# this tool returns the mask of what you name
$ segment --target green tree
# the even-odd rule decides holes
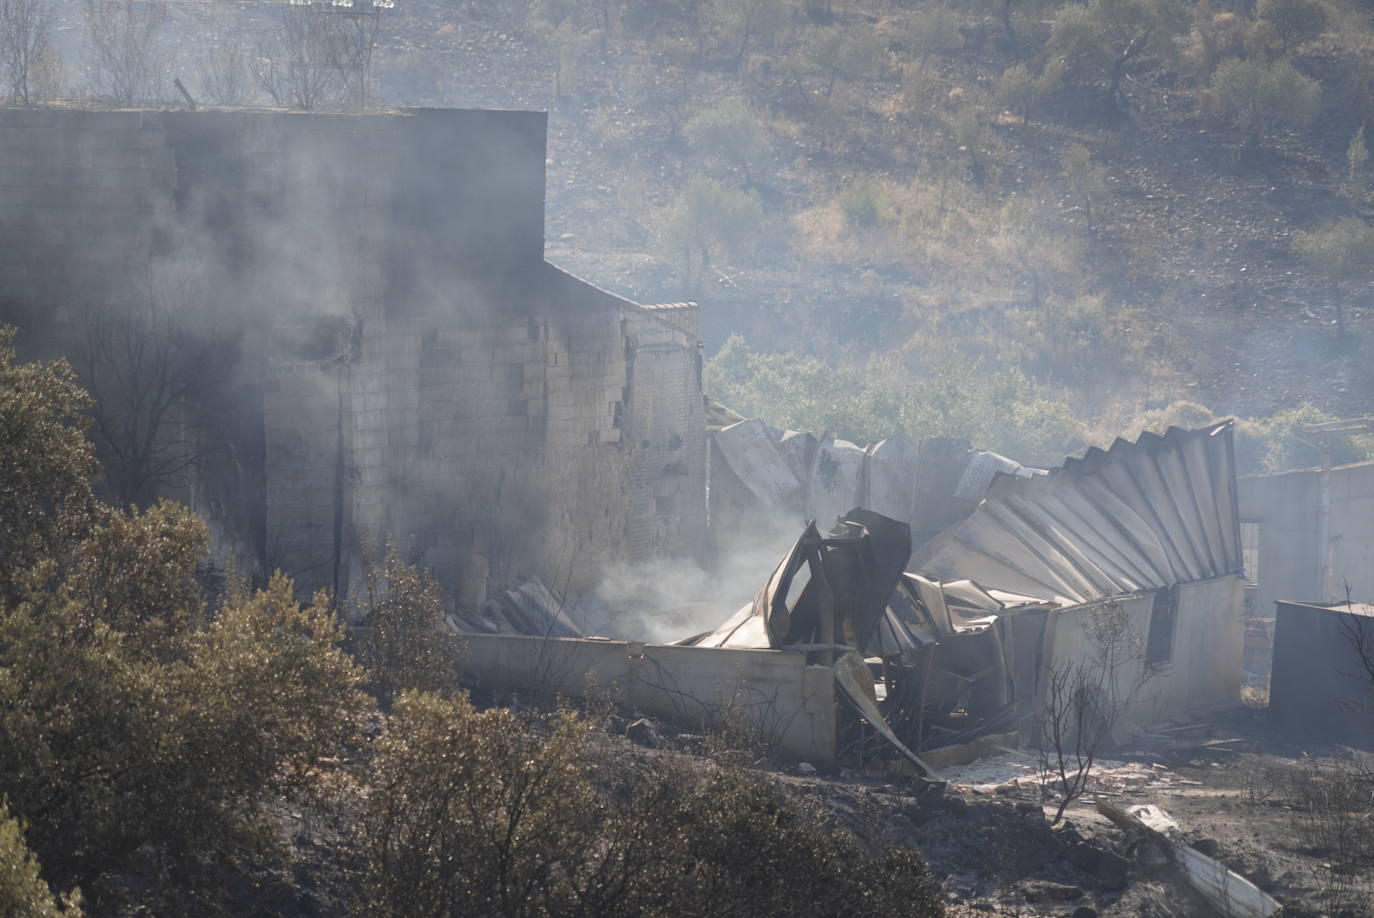
[[[32,570],[39,560],[51,556],[76,535],[94,504],[89,480],[96,470],[93,447],[84,434],[89,400],[78,384],[67,362],[15,364],[14,328],[0,326],[0,556],[6,560],[0,567],[0,602],[17,599],[24,574]]]
[[[1142,59],[1172,52],[1174,38],[1185,33],[1189,25],[1188,9],[1181,0],[1089,0],[1085,3],[1071,2],[1060,8],[1054,19],[1049,47],[1051,54],[1065,60],[1070,75],[1080,79],[1095,80],[1106,76],[1108,82],[1106,102],[1110,110],[1119,111],[1121,106],[1120,89],[1122,80],[1131,67]]]
[[[41,877],[39,863],[24,841],[24,825],[9,814],[8,807],[0,802],[0,914],[13,918],[78,918],[82,915],[79,891],[58,900]]]
[[[1295,232],[1291,244],[1292,252],[1327,281],[1331,288],[1331,298],[1336,315],[1337,340],[1345,343],[1344,285],[1354,280],[1366,279],[1374,273],[1374,227],[1357,218],[1347,217],[1325,221],[1310,231]]]
[[[406,690],[426,691],[442,695],[452,691],[458,684],[463,644],[445,621],[442,592],[430,572],[404,560],[393,542],[388,542],[382,558],[368,564],[363,609],[363,623],[366,629],[366,659],[373,688],[384,703],[388,704]]]
[[[741,172],[746,187],[752,187],[754,174],[759,163],[769,152],[769,142],[766,129],[751,109],[741,101],[736,99],[698,112],[686,124],[686,134],[694,149],[705,158]]]
[[[1257,19],[1271,28],[1284,54],[1290,53],[1298,46],[1317,37],[1325,31],[1330,17],[1329,6],[1322,0],[1258,0],[1256,7]]]
[[[1064,68],[1062,60],[1052,59],[1047,61],[1040,74],[1035,75],[1025,63],[1019,62],[1007,68],[999,79],[995,91],[998,102],[1009,111],[1021,116],[1023,125],[1029,124],[1030,118],[1041,105],[1058,91],[1063,80]]]
[[[715,0],[713,14],[727,45],[732,48],[737,73],[742,73],[749,48],[754,43],[767,44],[773,41],[786,25],[788,13],[784,0]]]
[[[742,773],[702,774],[697,770],[662,763],[634,771],[604,769],[586,722],[565,714],[549,721],[523,721],[504,708],[477,712],[463,696],[448,701],[409,692],[398,702],[387,733],[376,743],[373,786],[353,835],[360,868],[357,912],[374,915],[629,916],[655,915],[738,916],[816,914],[939,916],[944,912],[927,868],[915,852],[893,847],[870,853],[847,830],[829,830],[775,788]]]
[[[851,30],[832,25],[813,30],[804,47],[805,58],[826,80],[825,96],[831,97],[837,79],[860,80],[880,70],[885,54],[885,44],[881,35],[869,29]]]
[[[27,837],[56,888],[82,887],[101,914],[117,910],[121,894],[109,879],[127,873],[159,878],[155,899],[138,905],[180,914],[217,911],[214,894],[225,877],[278,848],[268,804],[306,793],[355,739],[368,702],[360,690],[361,673],[339,647],[343,633],[325,596],[302,609],[288,581],[279,575],[263,593],[233,597],[209,622],[195,574],[207,548],[205,528],[186,509],[167,502],[125,512],[95,504],[89,497],[90,450],[77,424],[86,401],[63,365],[15,365],[7,331],[0,349],[0,426],[7,448],[0,451],[0,523],[8,538],[27,567],[6,573],[6,595],[0,595],[0,793],[28,826]]]
[[[683,281],[689,289],[699,290],[712,269],[717,257],[726,254],[738,254],[745,251],[763,222],[763,207],[755,194],[729,188],[709,179],[698,177],[690,181],[668,215],[665,230],[666,241],[679,258]]]
[[[1255,59],[1229,59],[1218,66],[1212,77],[1211,88],[1219,110],[1235,127],[1246,135],[1246,154],[1257,152],[1262,136],[1284,130],[1303,131],[1310,125],[1320,107],[1321,87],[1319,82],[1301,74],[1288,62],[1268,63]]]

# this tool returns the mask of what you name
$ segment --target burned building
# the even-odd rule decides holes
[[[1240,700],[1242,651],[1241,550],[1231,421],[1196,430],[1175,429],[1089,451],[1051,471],[1027,470],[1005,460],[968,457],[962,473],[941,475],[947,484],[971,475],[985,491],[968,513],[914,551],[910,524],[860,506],[841,511],[833,528],[812,521],[762,584],[755,598],[712,630],[669,646],[570,639],[550,642],[522,635],[474,635],[475,670],[493,682],[524,685],[549,677],[549,659],[573,660],[555,681],[562,691],[578,691],[577,679],[591,679],[652,712],[702,717],[723,703],[739,705],[788,749],[813,761],[832,763],[855,717],[925,775],[989,742],[1037,741],[1069,678],[1083,717],[1100,722],[1118,743],[1135,731],[1233,705]],[[800,499],[785,434],[736,420],[711,456],[729,464],[737,498],[765,507]],[[902,479],[872,460],[884,451],[853,449],[848,473],[823,468],[809,490],[870,489],[880,472],[899,513],[918,497],[918,479]],[[853,718],[836,718],[835,703],[842,701]]]
[[[0,320],[17,325],[28,356],[68,355],[97,397],[95,430],[114,497],[144,501],[162,493],[187,499],[210,523],[215,559],[258,571],[285,570],[304,590],[356,586],[364,554],[390,535],[408,543],[459,595],[476,602],[492,582],[532,573],[564,589],[585,586],[604,563],[695,552],[704,533],[704,426],[694,305],[648,308],[608,293],[548,263],[543,256],[546,115],[537,112],[416,110],[364,115],[247,112],[0,110],[0,231],[5,241],[0,281]]]

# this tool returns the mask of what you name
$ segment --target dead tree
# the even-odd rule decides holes
[[[167,6],[162,0],[85,0],[85,20],[92,59],[91,66],[97,85],[117,102],[125,105],[156,99],[162,87],[164,59],[159,42],[161,31],[167,19]]]
[[[161,488],[179,483],[179,479],[203,454],[202,442],[189,427],[189,418],[200,395],[214,385],[224,343],[195,320],[203,290],[186,272],[150,271],[148,276],[130,284],[102,309],[93,311],[77,353],[78,369],[93,398],[92,435],[105,463],[105,485],[117,503],[145,506],[157,497]]]
[[[202,95],[216,105],[230,107],[242,105],[248,102],[253,94],[253,81],[249,66],[249,56],[242,43],[236,39],[227,39],[224,44],[210,51],[200,68],[200,83]]]
[[[1057,824],[1070,804],[1085,792],[1100,750],[1121,721],[1129,705],[1153,675],[1144,662],[1144,647],[1119,602],[1108,600],[1086,612],[1083,630],[1088,642],[1083,656],[1062,666],[1050,668],[1042,710],[1037,715],[1040,731],[1040,762],[1042,778],[1056,791],[1059,801],[1052,824]],[[1130,674],[1138,667],[1138,675]]]
[[[364,108],[370,101],[373,72],[373,54],[379,29],[381,7],[375,4],[369,13],[296,3],[282,7],[279,28],[260,45],[253,69],[254,76],[261,88],[276,104],[308,111],[331,107]]]
[[[0,73],[9,89],[10,96],[25,105],[30,105],[30,79],[45,53],[50,53],[50,41],[51,11],[45,0],[0,0]]]

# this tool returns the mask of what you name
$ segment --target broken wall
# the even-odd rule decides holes
[[[1352,639],[1360,635],[1374,643],[1374,606],[1330,607],[1294,602],[1277,603],[1268,713],[1272,722],[1286,732],[1304,738],[1312,738],[1374,748],[1374,719],[1369,708],[1374,702],[1374,686]]]
[[[0,320],[18,324],[25,358],[68,354],[124,281],[165,263],[196,274],[196,285],[171,302],[182,323],[201,332],[226,359],[194,408],[186,436],[203,440],[204,451],[175,487],[211,522],[217,561],[267,571],[279,567],[297,577],[301,592],[359,582],[362,556],[389,533],[409,542],[452,588],[474,603],[491,580],[532,573],[565,590],[588,586],[604,562],[695,551],[704,526],[704,441],[694,306],[684,304],[655,316],[543,262],[545,131],[544,113],[418,110],[372,115],[254,112],[98,112],[0,109],[0,234],[4,239]]]
[[[545,638],[513,635],[465,635],[469,653],[464,672],[476,677],[483,688],[580,696],[590,691],[636,710],[666,718],[719,728],[725,718],[740,717],[792,755],[821,766],[833,765],[835,755],[836,717],[833,669],[806,663],[806,655],[769,650],[712,649],[598,640]]]
[[[1155,591],[1105,600],[1114,603],[1125,620],[1128,632],[1118,647],[1119,666],[1115,670],[1115,698],[1130,699],[1119,722],[1122,731],[1181,720],[1239,703],[1242,675],[1243,633],[1240,625],[1242,584],[1239,576],[1227,575],[1175,587],[1173,609],[1160,609],[1174,621],[1161,655],[1157,641],[1152,652],[1151,618],[1156,614]],[[1038,704],[1045,706],[1049,670],[1064,672],[1076,664],[1097,659],[1098,647],[1089,635],[1088,625],[1103,603],[1096,602],[1051,612],[1045,639],[1048,646],[1038,688]]]
[[[1321,469],[1312,469],[1240,478],[1238,489],[1242,524],[1258,537],[1256,570],[1246,572],[1256,583],[1247,593],[1252,615],[1268,618],[1273,614],[1275,602],[1283,600],[1344,601],[1346,582],[1355,601],[1374,601],[1374,461],[1338,467],[1331,470],[1329,500],[1330,513],[1325,546],[1319,544],[1321,524]],[[1327,583],[1322,582],[1322,565],[1331,566]]]

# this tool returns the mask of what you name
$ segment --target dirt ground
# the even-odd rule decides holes
[[[943,887],[951,915],[1180,916],[1215,914],[1139,836],[1116,827],[1096,810],[1098,798],[1123,809],[1153,803],[1177,822],[1182,841],[1220,861],[1278,900],[1284,916],[1374,916],[1374,756],[1332,746],[1301,746],[1268,728],[1262,710],[1243,709],[1211,722],[1144,739],[1110,753],[1085,796],[1069,806],[1060,824],[1051,827],[1057,801],[1039,782],[1034,754],[1011,752],[943,772],[951,780],[943,790],[922,790],[917,782],[880,777],[843,768],[833,773],[802,774],[810,769],[795,762],[775,768],[756,763],[800,799],[820,808],[871,842],[895,842],[921,850]],[[660,754],[702,754],[698,736],[674,737],[666,724]]]

